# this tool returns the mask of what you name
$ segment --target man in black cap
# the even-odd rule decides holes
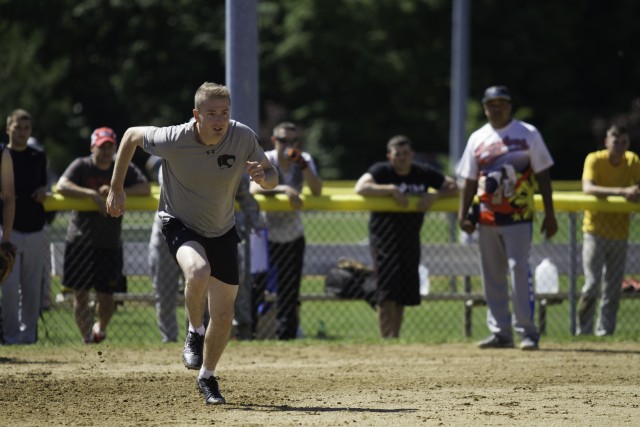
[[[552,200],[552,193],[549,169],[553,164],[553,160],[539,132],[533,125],[511,118],[512,107],[510,94],[506,86],[492,86],[485,90],[482,101],[487,123],[471,135],[457,170],[458,176],[466,181],[461,194],[458,216],[459,228],[471,234],[477,226],[467,215],[477,192],[480,204],[478,224],[483,286],[488,309],[487,322],[492,335],[479,343],[480,348],[510,348],[514,346],[513,328],[520,337],[520,348],[524,350],[538,350],[539,333],[534,322],[534,299],[530,268],[528,262],[532,236],[532,225],[534,217],[533,194],[537,183],[544,205],[544,217],[540,230],[549,239],[558,231]],[[513,327],[511,313],[509,309],[509,280],[511,284],[511,296],[513,308]]]

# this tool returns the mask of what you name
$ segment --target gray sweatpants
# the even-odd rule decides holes
[[[621,289],[624,274],[627,250],[627,240],[610,240],[588,233],[584,233],[583,240],[583,267],[585,279],[581,294],[578,311],[578,324],[577,335],[592,335],[594,331],[594,320],[597,302],[602,288],[602,297],[600,301],[599,315],[595,333],[599,336],[613,335],[616,327],[616,319],[620,301]],[[604,281],[601,280],[604,272]]]
[[[178,325],[176,315],[176,311],[179,282],[181,275],[180,269],[169,250],[161,230],[162,226],[162,220],[156,215],[153,223],[149,245],[148,259],[153,287],[154,291],[157,320],[157,324],[161,334],[163,342],[173,342],[177,340],[178,332]]]
[[[46,237],[44,231],[25,233],[13,229],[11,239],[17,249],[15,262],[12,272],[2,286],[2,310],[4,334],[6,344],[31,344],[36,342],[37,336],[38,319],[41,308],[42,276],[44,271],[45,259],[45,241]]]
[[[534,321],[534,296],[532,280],[529,264],[529,257],[531,245],[532,223],[524,223],[515,225],[501,226],[479,226],[479,245],[484,293],[487,303],[487,321],[489,330],[494,334],[507,339],[513,339],[512,323],[516,333],[522,338],[526,336],[538,342],[539,334]],[[513,307],[513,319],[509,307],[509,278],[511,285],[511,300]]]

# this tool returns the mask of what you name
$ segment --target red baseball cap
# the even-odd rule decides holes
[[[106,127],[102,127],[94,130],[91,136],[91,146],[95,146],[99,147],[106,142],[111,142],[115,144],[117,143],[117,137],[115,133],[111,128]]]

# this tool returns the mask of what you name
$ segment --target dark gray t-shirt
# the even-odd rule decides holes
[[[158,212],[162,219],[177,218],[185,225],[204,237],[217,237],[225,234],[235,225],[234,210],[234,199],[240,181],[245,170],[245,161],[263,162],[265,155],[254,132],[248,127],[231,119],[226,136],[217,145],[209,146],[199,143],[195,137],[193,122],[167,127],[151,127],[146,131],[144,139],[144,150],[163,159],[162,164],[163,184],[161,191]]]
[[[71,218],[67,231],[66,242],[97,248],[118,248],[121,244],[121,230],[122,216],[117,218],[103,215],[96,211],[72,211]],[[77,185],[97,190],[104,185],[110,185],[115,164],[113,161],[107,170],[100,169],[93,163],[91,155],[74,160],[61,175]],[[125,189],[134,185],[147,182],[146,176],[133,164],[129,164],[123,185]]]

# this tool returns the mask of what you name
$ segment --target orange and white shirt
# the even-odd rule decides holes
[[[478,181],[478,195],[480,202],[480,214],[479,223],[485,225],[507,225],[533,221],[534,213],[534,195],[536,188],[535,174],[550,168],[554,162],[538,130],[530,124],[514,119],[502,129],[494,129],[489,122],[473,133],[470,137],[457,169],[457,177]]]

